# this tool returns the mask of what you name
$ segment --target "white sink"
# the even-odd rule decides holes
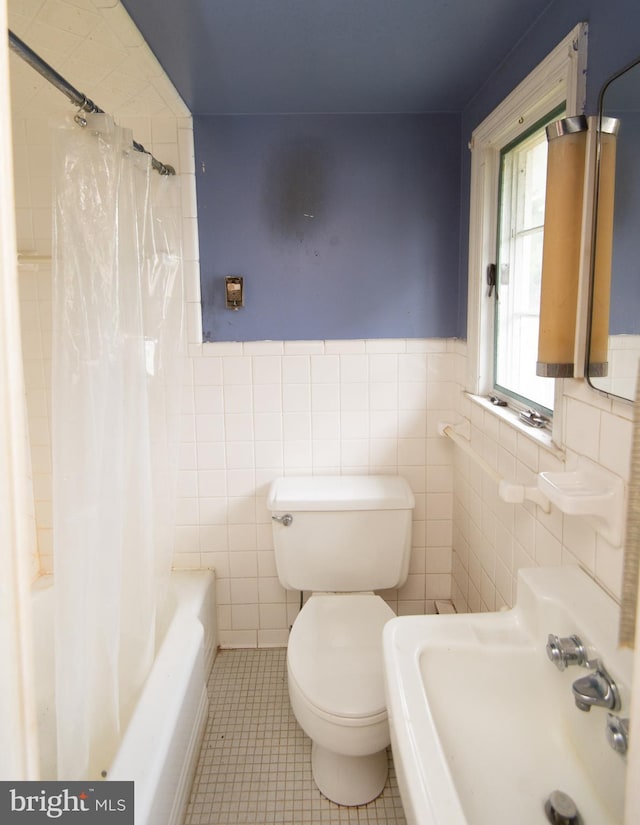
[[[394,761],[408,825],[543,825],[549,821],[543,808],[550,794],[558,789],[572,797],[585,825],[622,825],[626,758],[613,750],[606,740],[608,711],[600,706],[581,712],[574,703],[571,683],[590,672],[587,667],[571,666],[560,672],[545,654],[548,634],[581,637],[590,659],[599,657],[620,691],[621,706],[614,714],[628,718],[633,654],[617,649],[618,605],[578,567],[524,569],[519,572],[517,605],[511,610],[498,613],[398,617],[388,622],[384,630],[385,677]]]

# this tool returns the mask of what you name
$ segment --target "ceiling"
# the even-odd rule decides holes
[[[460,112],[552,0],[177,0],[161,4],[154,0],[122,0],[126,8],[176,88],[193,114],[352,112]]]

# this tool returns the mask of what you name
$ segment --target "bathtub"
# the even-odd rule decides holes
[[[215,584],[213,571],[174,571],[171,576],[170,607],[152,668],[108,774],[107,780],[133,780],[135,784],[135,825],[180,825],[184,816],[208,712],[206,680],[216,654]],[[55,690],[54,686],[53,577],[43,577],[35,583],[33,590],[34,631],[41,779],[56,779]]]

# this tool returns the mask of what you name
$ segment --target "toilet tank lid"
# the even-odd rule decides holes
[[[398,510],[413,509],[415,501],[413,494],[407,482],[403,477],[394,475],[372,475],[368,476],[297,476],[277,478],[272,482],[267,499],[267,508],[272,511],[325,511],[348,510]]]

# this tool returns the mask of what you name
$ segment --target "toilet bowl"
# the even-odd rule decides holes
[[[399,476],[354,476],[350,477],[294,477],[277,479],[270,488],[267,504],[272,513],[275,556],[279,579],[286,588],[312,592],[293,624],[289,638],[287,658],[289,697],[296,720],[312,741],[312,775],[319,790],[332,801],[344,805],[364,805],[382,793],[388,773],[387,748],[390,738],[384,692],[382,628],[395,613],[373,590],[400,586],[407,578],[411,540],[411,521],[414,499],[407,482]]]
[[[382,627],[395,614],[381,598],[372,594],[312,594],[293,625],[289,641],[287,658],[289,695],[293,712],[301,727],[312,740],[312,773],[317,786],[327,798],[344,805],[361,805],[377,797],[386,783],[388,764],[386,749],[390,742],[382,668]]]

